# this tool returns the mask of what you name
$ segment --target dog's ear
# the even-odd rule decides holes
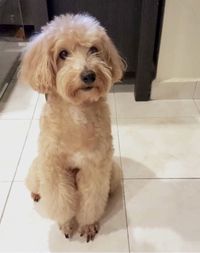
[[[50,42],[51,42],[42,32],[40,35],[36,37],[30,42],[29,43],[22,57],[21,66],[19,73],[19,80],[32,86],[34,90],[36,90],[41,93],[47,93],[52,89],[55,84],[55,71],[53,67],[53,60],[51,56],[50,49]]]
[[[112,41],[106,33],[104,33],[103,38],[103,42],[104,50],[106,54],[106,59],[108,64],[111,69],[113,82],[114,83],[118,81],[120,81],[123,76],[124,71],[125,71],[127,66],[125,61],[119,54],[115,46]]]

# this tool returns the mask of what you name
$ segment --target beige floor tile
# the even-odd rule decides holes
[[[10,181],[13,179],[14,175],[22,150],[28,131],[29,126],[31,121],[27,120],[0,120],[0,151],[1,155],[0,160],[0,181]]]
[[[130,118],[118,119],[119,138],[122,161],[122,165],[125,179],[126,178],[174,178],[200,177],[200,141],[200,117],[191,117],[187,118],[166,118],[138,119]]]
[[[200,189],[200,180],[125,180],[125,187],[126,205],[127,211],[129,232],[129,236],[131,252],[200,252],[200,221],[199,217],[200,209],[199,195]]]
[[[29,133],[20,161],[19,166],[18,166],[16,175],[15,180],[20,181],[24,180],[26,177],[29,169],[32,163],[32,162],[37,155],[38,147],[38,139],[40,130],[39,129],[39,120],[34,120],[32,123]]]
[[[38,96],[39,95],[35,92],[28,86],[21,84],[20,83],[16,84],[16,80],[13,80],[9,86],[6,92],[0,102],[0,119],[31,119],[33,116]]]
[[[115,92],[115,100],[116,104],[117,116],[118,118],[131,117],[139,118],[162,117],[177,117],[177,116],[181,117],[194,116],[198,115],[198,111],[194,104],[193,100],[159,100],[144,102],[137,102],[135,101],[133,92]]]
[[[12,182],[0,182],[0,218],[1,216],[1,215],[3,211],[3,210],[7,197],[11,183]]]

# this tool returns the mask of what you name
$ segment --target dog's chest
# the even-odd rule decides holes
[[[69,111],[70,117],[74,124],[77,125],[83,126],[88,124],[88,118],[87,118],[85,113],[81,110],[74,106],[70,106],[72,107],[69,107]]]
[[[85,108],[81,109],[74,106],[70,106],[70,107],[59,110],[55,110],[49,107],[50,111],[46,110],[48,115],[42,118],[41,123],[41,134],[41,141],[45,147],[54,147],[54,146],[62,152],[69,154],[76,152],[93,152],[101,150],[102,143],[106,143],[106,147],[111,141],[110,126],[110,122],[107,116],[108,114],[104,112],[104,110],[92,107],[91,107],[86,110]]]
[[[94,114],[86,112],[76,108],[77,107],[70,107],[67,114],[64,118],[65,118],[63,123],[64,127],[63,128],[64,134],[66,137],[66,144],[71,146],[71,148],[78,149],[91,149],[95,148],[96,142],[98,138],[98,133],[99,123],[97,119]]]

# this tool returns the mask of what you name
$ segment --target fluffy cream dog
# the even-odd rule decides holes
[[[92,240],[99,229],[98,222],[104,212],[110,192],[114,190],[120,181],[120,170],[112,159],[113,152],[109,109],[106,100],[106,95],[113,83],[121,79],[124,68],[124,64],[115,47],[97,20],[87,15],[77,14],[79,15],[64,15],[57,17],[44,28],[41,33],[30,42],[23,56],[20,73],[20,80],[29,84],[38,92],[48,94],[48,100],[44,107],[40,122],[39,152],[30,169],[27,179],[27,185],[35,201],[40,200],[49,218],[53,219],[58,222],[60,228],[67,238],[72,235],[75,221],[79,223],[80,233],[86,237],[87,241]]]

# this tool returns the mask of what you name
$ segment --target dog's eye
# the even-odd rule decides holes
[[[94,46],[92,46],[89,50],[90,53],[93,54],[98,52],[98,49]]]
[[[63,50],[59,53],[59,57],[63,60],[64,60],[68,57],[69,53],[65,50]]]

